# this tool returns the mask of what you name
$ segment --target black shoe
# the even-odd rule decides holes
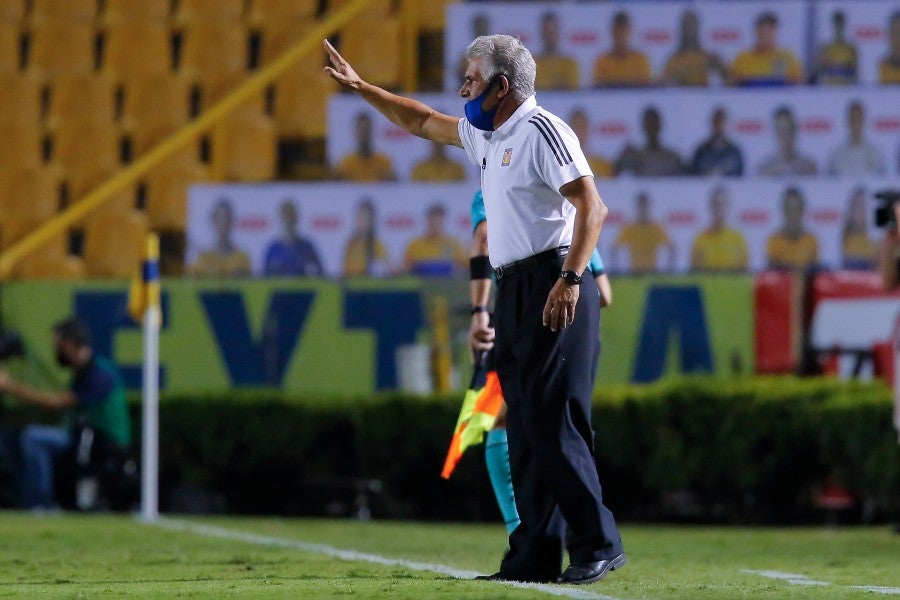
[[[479,575],[475,576],[474,580],[485,581],[506,581],[506,578],[503,577],[499,571],[495,573],[490,575]]]
[[[557,583],[566,584],[589,584],[600,580],[606,576],[608,572],[616,570],[625,565],[626,561],[626,555],[622,553],[613,558],[593,562],[577,563],[572,563],[562,574],[557,580]]]

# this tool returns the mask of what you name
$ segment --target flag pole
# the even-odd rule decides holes
[[[152,522],[158,519],[159,402],[159,335],[162,318],[160,303],[159,276],[159,243],[157,235],[150,233],[147,242],[147,252],[142,271],[144,309],[143,316],[143,376],[142,465],[141,520]]]

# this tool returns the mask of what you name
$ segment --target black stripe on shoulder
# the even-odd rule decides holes
[[[552,121],[545,115],[541,113],[537,113],[534,118],[540,119],[542,121],[548,126],[552,134],[557,141],[561,149],[561,152],[566,160],[567,164],[573,161],[572,157],[568,150],[566,145]]]
[[[534,119],[530,119],[529,123],[533,124],[539,131],[542,136],[545,140],[555,156],[557,161],[560,166],[564,166],[563,158],[561,156],[554,142],[551,138],[549,133],[545,129],[542,123]]]

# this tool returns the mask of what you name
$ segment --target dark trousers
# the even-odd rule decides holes
[[[548,295],[559,274],[563,258],[552,256],[529,261],[528,267],[498,279],[495,321],[496,336],[495,357],[498,375],[508,408],[507,427],[513,485],[521,523],[509,538],[510,549],[501,564],[500,573],[507,578],[526,581],[553,581],[561,573],[563,550],[568,549],[571,562],[586,562],[612,558],[622,552],[621,538],[611,512],[604,505],[593,449],[593,433],[590,420],[594,365],[599,344],[599,301],[597,288],[589,272],[585,272],[573,325],[555,332],[542,325],[542,312]]]

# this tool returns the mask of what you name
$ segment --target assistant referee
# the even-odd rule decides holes
[[[604,506],[593,451],[593,432],[590,424],[592,358],[599,330],[599,304],[593,279],[583,277],[607,211],[596,189],[591,171],[573,132],[561,119],[539,107],[534,96],[535,62],[527,48],[513,36],[495,35],[477,37],[466,50],[467,67],[460,95],[467,100],[464,119],[443,114],[421,103],[366,83],[327,41],[323,42],[332,65],[324,70],[343,86],[356,92],[396,125],[420,137],[464,148],[470,160],[482,169],[481,181],[488,222],[489,259],[497,279],[495,361],[508,408],[507,427],[514,490],[521,523],[509,537],[510,548],[493,578],[532,582],[589,583],[626,564],[621,539],[611,512]],[[562,574],[562,553],[567,547],[571,564]]]

